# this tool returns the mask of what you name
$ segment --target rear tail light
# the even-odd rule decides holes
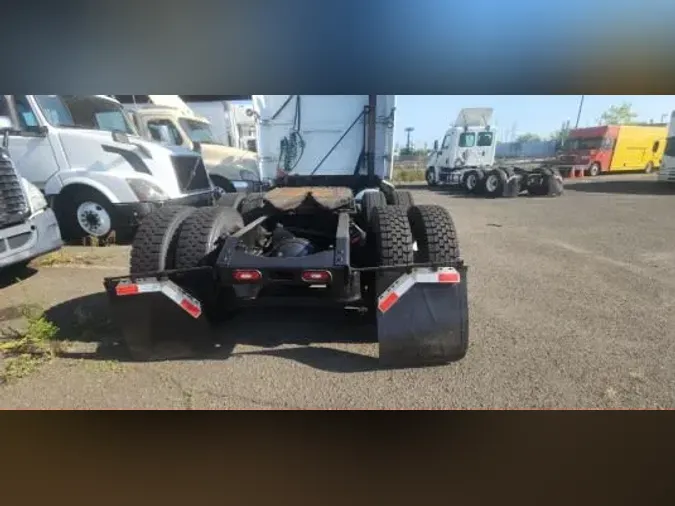
[[[331,281],[332,277],[330,271],[319,271],[314,270],[310,271],[304,271],[302,274],[302,280],[308,283],[327,283]]]
[[[257,270],[237,270],[233,272],[234,281],[245,283],[252,283],[260,281],[262,278],[262,273]]]
[[[136,284],[120,284],[116,286],[116,296],[122,296],[135,295],[139,293],[139,286]]]

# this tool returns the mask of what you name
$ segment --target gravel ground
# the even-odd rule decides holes
[[[19,282],[5,282],[0,300],[0,325],[21,325],[17,307],[27,301],[42,304],[70,341],[68,358],[57,358],[29,376],[0,387],[0,408],[594,408],[675,407],[675,320],[672,309],[675,298],[675,221],[671,219],[675,192],[655,185],[653,176],[628,176],[568,182],[566,194],[556,199],[482,200],[414,187],[416,202],[445,204],[452,212],[458,228],[462,253],[470,268],[471,347],[464,361],[444,367],[390,371],[377,369],[376,345],[361,340],[360,331],[333,314],[320,312],[258,312],[235,319],[226,332],[235,349],[225,347],[209,357],[140,364],[124,361],[121,347],[113,345],[119,336],[106,325],[107,313],[101,282],[104,276],[125,273],[128,249],[121,247],[98,249],[93,263],[42,267]],[[78,320],[101,331],[73,332],[67,330]]]

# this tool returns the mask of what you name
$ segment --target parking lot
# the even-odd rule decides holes
[[[563,197],[490,200],[453,195],[446,190],[431,191],[422,186],[413,187],[416,203],[438,203],[451,210],[458,229],[462,254],[469,267],[471,346],[464,361],[442,367],[400,370],[379,370],[376,346],[340,314],[311,311],[258,311],[238,317],[225,329],[222,342],[211,354],[150,363],[128,362],[117,330],[110,324],[102,288],[102,277],[126,273],[128,247],[67,248],[60,256],[15,279],[4,280],[0,293],[0,326],[22,328],[21,305],[38,304],[59,328],[59,339],[64,340],[62,354],[23,377],[10,380],[0,387],[0,408],[548,408],[675,407],[675,221],[673,215],[675,192],[656,185],[654,176],[627,175],[568,182]]]

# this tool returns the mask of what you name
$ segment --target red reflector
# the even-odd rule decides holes
[[[134,284],[122,284],[116,286],[116,292],[117,296],[135,295],[139,293],[139,289],[138,285]]]
[[[399,297],[395,292],[392,292],[391,294],[387,296],[384,300],[380,302],[379,307],[380,311],[384,313],[385,312],[387,311],[398,301]]]
[[[254,282],[258,281],[262,279],[262,275],[260,271],[254,270],[238,270],[233,273],[234,279],[239,282]]]
[[[455,284],[460,282],[460,274],[456,270],[452,272],[443,272],[438,274],[438,279],[439,283],[455,283]]]
[[[201,309],[196,305],[187,299],[183,299],[180,304],[181,307],[192,316],[197,319],[201,314]]]
[[[309,283],[328,283],[332,278],[332,274],[328,271],[304,271],[302,274],[302,280]]]

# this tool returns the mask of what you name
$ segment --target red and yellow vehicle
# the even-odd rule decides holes
[[[557,163],[561,172],[568,172],[572,170],[583,170],[586,175],[593,176],[608,172],[643,171],[648,174],[660,166],[663,155],[668,130],[667,125],[625,125],[617,126],[609,125],[571,130],[557,158]]]

